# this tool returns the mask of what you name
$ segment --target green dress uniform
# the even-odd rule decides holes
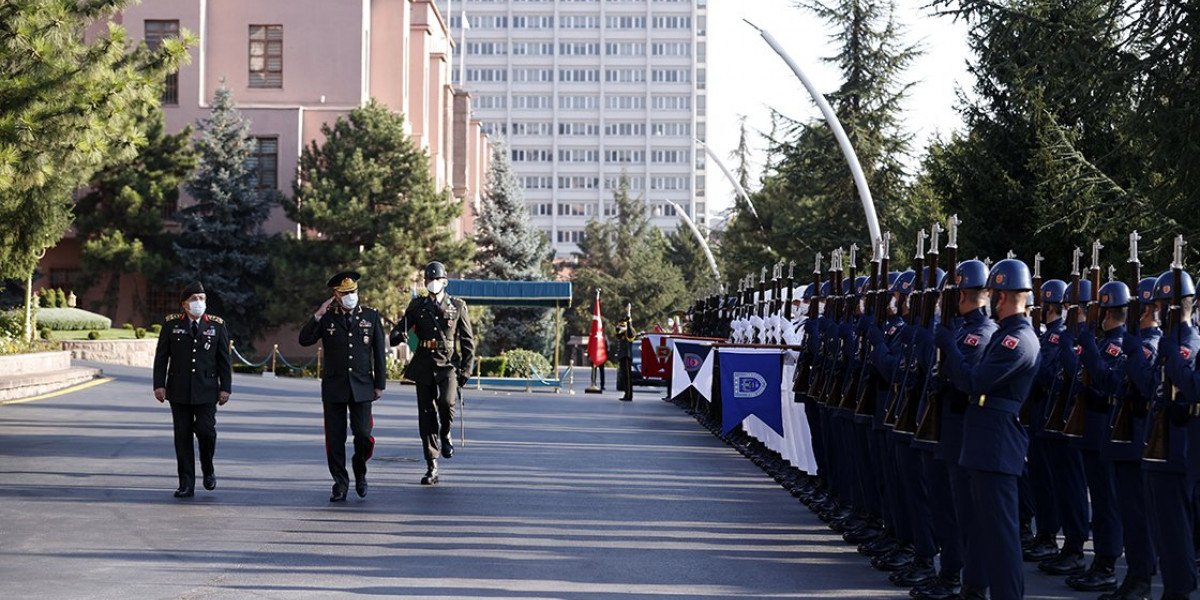
[[[195,455],[192,437],[196,438],[199,446],[202,471],[207,478],[214,474],[213,460],[217,435],[215,418],[220,391],[230,393],[232,374],[229,337],[222,318],[205,314],[196,320],[183,313],[167,316],[157,343],[153,371],[153,385],[154,389],[165,388],[172,412],[175,449],[180,490],[193,490],[195,482]]]

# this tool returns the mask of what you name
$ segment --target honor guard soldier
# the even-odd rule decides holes
[[[1065,502],[1061,493],[1062,483],[1056,479],[1054,462],[1059,458],[1058,447],[1066,444],[1066,440],[1056,433],[1044,431],[1045,417],[1052,392],[1057,389],[1060,368],[1060,351],[1065,333],[1063,305],[1067,294],[1068,284],[1061,279],[1051,279],[1042,283],[1040,291],[1045,331],[1041,333],[1037,377],[1024,407],[1025,423],[1031,439],[1027,461],[1031,486],[1035,499],[1037,534],[1034,541],[1023,550],[1024,561],[1039,563],[1060,557],[1057,539],[1058,531],[1064,530],[1067,546],[1076,543],[1081,547],[1087,536],[1086,515],[1069,515],[1065,519],[1060,517]]]
[[[325,360],[321,384],[327,463],[334,481],[330,502],[337,502],[346,500],[349,480],[345,465],[345,452],[347,437],[347,417],[353,435],[354,453],[352,459],[356,493],[363,498],[368,492],[367,465],[374,449],[372,403],[380,398],[386,386],[386,339],[379,313],[373,309],[360,305],[357,291],[360,274],[351,270],[336,274],[326,285],[333,290],[333,296],[325,301],[304,325],[299,334],[299,343],[306,347],[322,342]]]
[[[427,471],[421,482],[424,486],[438,483],[437,457],[452,458],[454,450],[451,438],[459,388],[468,380],[474,360],[474,340],[467,307],[463,300],[449,296],[446,290],[448,280],[445,265],[435,261],[424,267],[424,278],[428,295],[414,299],[407,308],[401,322],[391,333],[391,344],[397,345],[407,338],[407,331],[414,331],[418,340],[415,355],[406,368],[405,376],[416,384],[420,436],[423,442]]]
[[[986,598],[985,586],[990,586],[993,600],[1017,600],[1024,596],[1017,482],[1023,471],[1029,438],[1018,417],[1023,399],[1027,397],[1037,371],[1038,340],[1026,315],[1026,297],[1033,288],[1028,266],[1016,259],[1004,259],[992,268],[987,283],[994,316],[999,325],[976,365],[970,365],[960,351],[953,331],[939,327],[935,338],[937,346],[946,356],[945,365],[953,382],[969,399],[963,422],[963,442],[959,464],[967,473],[973,506],[972,522],[960,524],[969,529],[967,557],[982,556],[986,569],[986,581],[964,581],[960,597],[967,599]]]
[[[192,437],[196,437],[199,446],[204,488],[211,491],[217,487],[213,463],[217,435],[215,418],[218,405],[225,405],[230,398],[232,373],[229,338],[222,319],[206,314],[206,293],[201,283],[195,282],[182,289],[181,298],[183,312],[167,316],[157,344],[153,372],[153,394],[159,402],[169,401],[172,413],[179,485],[174,495],[177,499],[194,497],[195,471],[195,455]]]

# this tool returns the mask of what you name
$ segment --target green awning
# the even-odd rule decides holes
[[[450,279],[446,290],[451,296],[461,298],[469,304],[503,306],[570,307],[572,296],[572,286],[571,282],[549,281],[506,281],[496,280]]]

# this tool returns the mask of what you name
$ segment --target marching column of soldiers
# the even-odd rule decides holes
[[[688,313],[692,333],[744,343],[789,345],[795,360],[794,401],[804,403],[817,470],[794,479],[791,490],[893,582],[921,600],[1023,598],[1025,561],[1074,590],[1098,593],[1101,600],[1149,600],[1153,576],[1160,576],[1165,600],[1189,598],[1197,587],[1196,512],[1200,505],[1200,376],[1194,368],[1200,341],[1193,319],[1194,279],[1183,269],[1183,236],[1175,238],[1170,270],[1142,278],[1136,231],[1129,238],[1128,274],[1108,269],[1108,282],[1101,282],[1100,241],[1093,243],[1090,269],[1081,269],[1084,250],[1074,250],[1069,278],[1042,280],[1040,254],[1028,265],[1011,254],[1002,261],[957,260],[957,218],[951,217],[947,232],[939,224],[919,233],[911,270],[889,271],[890,234],[873,244],[868,276],[857,274],[857,247],[817,256],[811,284],[796,288],[792,268],[739,281],[738,289],[698,301]],[[1117,579],[1117,562],[1124,557],[1125,577]]]

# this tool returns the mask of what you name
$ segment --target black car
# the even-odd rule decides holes
[[[641,355],[641,342],[632,344],[632,379],[634,387],[667,387],[668,382],[660,379],[649,379],[643,376],[641,369],[642,360]],[[626,390],[626,384],[623,370],[618,369],[617,380],[617,389],[622,392]]]

